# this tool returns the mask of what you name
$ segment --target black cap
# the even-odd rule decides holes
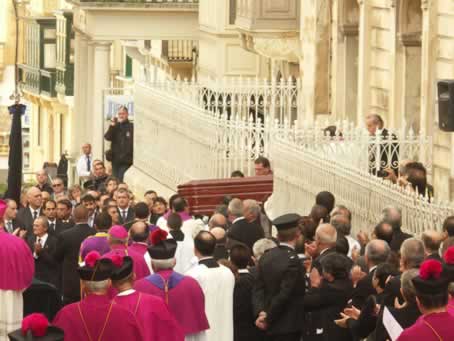
[[[111,276],[111,280],[116,281],[121,280],[129,276],[133,271],[133,261],[131,257],[127,256],[123,257],[122,256],[122,261],[121,265],[116,263],[112,259],[113,266],[113,270]]]
[[[443,274],[443,268],[442,263],[436,260],[430,259],[423,262],[419,270],[419,275],[411,280],[412,281],[417,293],[425,294],[428,295],[437,294],[447,290],[449,283],[448,279]]]
[[[167,259],[174,258],[176,252],[177,246],[177,242],[173,239],[167,239],[162,241],[155,245],[149,246],[148,248],[148,252],[151,258],[153,259],[162,260]]]
[[[102,258],[97,260],[95,265],[92,267],[85,263],[83,263],[78,269],[79,276],[81,280],[98,282],[106,280],[111,277],[113,265],[111,260],[107,258]]]
[[[301,217],[300,215],[293,213],[289,213],[291,214],[287,214],[280,216],[272,221],[272,223],[276,228],[279,231],[293,228],[297,227]]]
[[[10,333],[8,335],[10,341],[26,341],[30,340],[37,341],[63,341],[64,339],[64,331],[59,328],[53,326],[49,326],[47,329],[46,335],[41,337],[35,337],[31,335],[31,331],[28,331],[26,335],[22,335],[22,330],[21,328]]]

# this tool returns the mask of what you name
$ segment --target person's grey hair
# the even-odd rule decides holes
[[[365,254],[367,257],[368,261],[376,265],[386,262],[389,256],[391,251],[389,246],[387,242],[382,240],[381,240],[376,239],[371,241],[366,245]]]
[[[84,283],[88,290],[93,293],[100,292],[107,290],[109,285],[109,280],[105,280],[103,281],[84,281]]]
[[[351,231],[351,225],[350,221],[347,217],[340,215],[335,215],[335,216],[331,218],[330,223],[335,227],[337,231],[345,236],[346,236],[350,235]]]
[[[248,199],[246,200],[244,200],[243,203],[244,211],[248,211],[252,213],[255,217],[258,217],[260,214],[261,209],[260,206],[256,200]]]
[[[228,206],[228,212],[233,216],[237,217],[241,217],[243,214],[243,203],[240,199],[236,198],[235,198],[231,200]]]
[[[416,291],[412,281],[414,278],[418,276],[418,270],[416,269],[411,269],[402,273],[401,278],[401,286],[404,298],[409,303],[415,303],[416,301]]]
[[[49,223],[47,217],[43,216],[40,216],[36,218],[36,220],[40,220],[42,223],[44,227],[46,227],[47,230],[49,227]]]
[[[380,220],[387,222],[392,226],[394,230],[399,229],[401,228],[402,224],[402,211],[400,208],[393,206],[387,206],[389,207],[385,207],[382,211],[382,219]]]
[[[371,119],[373,119],[376,124],[381,128],[383,128],[384,124],[383,118],[380,115],[376,114],[370,114],[366,116],[366,120]]]
[[[167,259],[161,259],[163,260],[151,259],[151,262],[153,266],[154,266],[156,270],[163,270],[172,269],[175,265],[175,258],[171,258]]]
[[[226,223],[226,219],[224,215],[220,213],[214,213],[209,220],[208,225],[210,229],[216,227],[223,227],[225,228]],[[222,223],[220,222],[222,219]]]
[[[253,254],[256,260],[258,260],[263,256],[265,252],[275,247],[277,247],[277,244],[272,240],[267,238],[263,238],[256,241],[253,246]]]
[[[424,261],[425,255],[424,245],[422,241],[418,239],[414,238],[409,238],[404,241],[401,246],[400,251],[401,259],[407,269],[415,268],[419,268],[423,261]]]
[[[316,240],[321,243],[326,244],[336,244],[337,240],[337,232],[333,225],[329,224],[322,224],[317,227],[316,232]]]

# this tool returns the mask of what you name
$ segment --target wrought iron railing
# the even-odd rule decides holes
[[[162,57],[169,62],[192,62],[194,53],[195,53],[194,49],[198,46],[196,41],[188,40],[171,40],[169,41],[162,41]]]
[[[24,64],[20,64],[19,67],[21,84],[23,89],[37,95],[43,95],[49,97],[56,97],[56,70],[48,70],[40,69]]]
[[[54,70],[45,70],[41,69],[40,72],[41,80],[40,89],[40,93],[43,95],[50,97],[56,97],[56,88],[55,90],[56,82],[56,71]]]

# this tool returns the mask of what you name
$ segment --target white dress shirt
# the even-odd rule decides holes
[[[93,159],[91,153],[88,157],[86,154],[83,154],[79,159],[77,163],[77,172],[79,177],[88,177],[91,175],[91,171],[93,166]],[[87,170],[87,157],[91,158],[90,159],[90,171]]]

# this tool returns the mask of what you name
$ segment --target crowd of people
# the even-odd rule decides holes
[[[70,196],[61,179],[57,178],[49,186],[45,171],[38,171],[35,186],[29,187],[20,203],[8,199],[0,203],[1,272],[0,295],[7,309],[0,314],[1,339],[19,337],[13,329],[21,324],[24,331],[35,335],[43,325],[43,313],[50,322],[46,331],[57,339],[74,340],[219,340],[223,341],[284,340],[358,340],[366,338],[379,341],[391,339],[388,314],[404,330],[398,340],[448,340],[454,337],[449,325],[454,319],[454,310],[450,304],[454,275],[454,216],[445,220],[443,232],[427,231],[416,237],[403,232],[401,211],[395,207],[386,208],[381,219],[370,235],[362,232],[352,236],[352,215],[348,208],[335,202],[335,197],[330,192],[320,192],[307,216],[286,214],[270,222],[261,204],[252,199],[224,198],[209,218],[192,216],[186,199],[176,194],[167,200],[151,190],[144,193],[143,201],[135,201],[126,184],[105,174],[105,181],[81,190],[78,196]],[[271,174],[269,161],[260,157],[256,162],[256,176]]]
[[[254,200],[225,197],[209,216],[193,216],[186,197],[176,194],[166,199],[151,189],[143,194],[143,200],[137,200],[126,183],[108,173],[103,162],[92,158],[90,145],[85,144],[77,167],[84,184],[66,188],[65,179],[56,177],[49,183],[46,170],[37,171],[35,184],[24,189],[20,202],[9,199],[0,202],[0,341],[47,336],[49,340],[127,340],[260,341],[377,340],[454,340],[454,332],[450,325],[454,320],[454,217],[447,217],[442,231],[429,230],[416,237],[406,233],[399,207],[387,207],[371,233],[360,231],[363,226],[352,226],[352,212],[327,191],[319,192],[308,215],[286,214],[270,221],[263,203]],[[255,162],[255,176],[272,175],[270,161],[261,156]],[[420,167],[408,163],[402,166],[408,179],[425,177]],[[126,137],[130,138],[129,124],[120,129],[114,120],[106,137],[111,138],[117,128]],[[123,176],[129,162],[121,163],[116,158],[115,173]],[[231,177],[245,177],[241,172],[235,171]]]

